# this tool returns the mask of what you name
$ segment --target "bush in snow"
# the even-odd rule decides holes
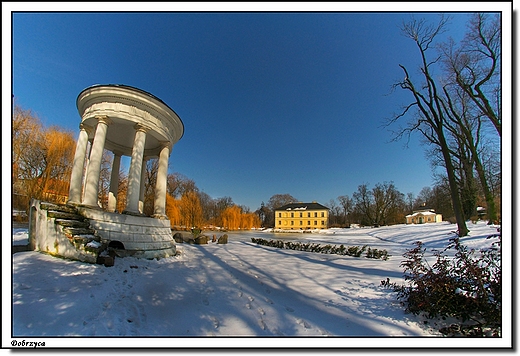
[[[387,260],[390,256],[386,250],[381,250],[368,248],[368,251],[366,245],[362,247],[356,246],[345,247],[344,245],[337,246],[335,245],[327,245],[323,246],[319,244],[312,244],[310,243],[304,244],[300,242],[286,242],[279,240],[267,240],[259,238],[251,238],[252,242],[261,245],[280,248],[295,250],[299,251],[314,252],[328,254],[348,255],[349,256],[360,257],[367,249],[366,257],[369,258]]]
[[[400,265],[404,268],[406,285],[391,284],[389,279],[381,282],[383,286],[391,288],[397,293],[397,299],[405,302],[407,312],[417,315],[423,313],[428,319],[440,317],[445,321],[447,317],[456,318],[458,322],[439,329],[442,334],[453,336],[487,336],[500,337],[502,308],[501,299],[501,234],[488,236],[492,241],[489,247],[478,251],[470,250],[461,243],[458,237],[450,240],[450,244],[442,251],[433,251],[435,261],[431,266],[425,258],[425,249],[420,241],[416,243],[416,247],[408,251],[402,256],[406,258]]]

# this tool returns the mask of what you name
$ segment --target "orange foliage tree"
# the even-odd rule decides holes
[[[203,226],[203,214],[202,209],[199,198],[197,192],[193,191],[189,191],[182,195],[180,202],[180,214],[182,218],[182,225],[188,228],[199,227]]]
[[[221,214],[222,227],[229,230],[250,229],[256,227],[260,227],[261,222],[257,215],[253,213],[244,213],[240,207],[236,205],[226,208]]]
[[[12,127],[12,140],[13,196],[21,196],[25,198],[23,205],[27,207],[30,198],[43,199],[53,202],[64,202],[68,195],[69,183],[75,149],[75,140],[72,133],[55,126],[45,129],[38,117],[28,110],[23,109],[16,105],[13,110]]]
[[[167,215],[170,222],[171,227],[180,226],[182,223],[182,219],[180,207],[180,200],[175,199],[174,197],[167,193],[166,198],[166,215]]]

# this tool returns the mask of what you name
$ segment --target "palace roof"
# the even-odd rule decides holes
[[[328,210],[330,209],[316,202],[309,203],[300,202],[296,203],[290,203],[276,209],[274,210],[278,211],[280,210],[295,211],[318,210]]]

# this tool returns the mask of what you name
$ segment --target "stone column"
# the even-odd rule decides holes
[[[101,117],[98,117],[98,122],[92,146],[85,185],[85,191],[83,204],[92,207],[98,207],[98,192],[100,173],[102,156],[105,142],[108,125],[110,124],[110,120],[105,116]]]
[[[114,158],[113,158],[111,174],[109,191],[108,198],[108,206],[107,210],[110,212],[115,212],[117,205],[117,197],[119,182],[119,173],[121,157],[121,154],[114,152]]]
[[[136,131],[132,152],[131,161],[128,178],[128,186],[127,199],[125,213],[135,214],[139,214],[139,203],[141,175],[147,129],[141,125],[137,124],[135,127]]]
[[[67,204],[81,204],[81,196],[83,184],[83,176],[86,156],[86,152],[88,143],[88,135],[87,126],[83,124],[80,124],[80,131],[75,153],[72,170],[70,181],[69,195],[68,199]]]
[[[139,193],[139,212],[142,214],[144,210],[145,188],[146,172],[146,167],[148,158],[144,158],[143,161],[141,172],[140,190]]]
[[[159,219],[167,219],[166,212],[166,205],[167,183],[168,161],[170,153],[170,147],[169,142],[162,142],[163,146],[160,153],[156,183],[155,191],[154,208],[154,213],[153,217]]]
[[[86,181],[88,174],[88,170],[90,159],[90,157],[92,150],[93,139],[89,139],[88,141],[87,148],[87,153],[86,155],[84,177],[83,175],[82,183],[83,191],[81,199],[82,203],[84,201],[85,193],[85,189]]]

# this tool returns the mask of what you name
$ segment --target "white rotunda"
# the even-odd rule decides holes
[[[183,122],[175,112],[161,100],[148,92],[127,85],[94,85],[83,90],[77,97],[77,107],[81,117],[80,132],[77,144],[71,177],[68,204],[76,207],[80,213],[89,219],[91,227],[110,244],[124,250],[128,254],[150,258],[174,254],[175,246],[166,212],[166,198],[168,162],[173,145],[180,140],[184,132]],[[159,159],[154,201],[154,213],[150,218],[142,215],[146,161],[153,158]],[[113,153],[113,158],[107,211],[100,210],[98,202],[100,173],[103,150],[107,150]],[[128,185],[125,210],[121,214],[115,214],[121,156],[131,157],[128,175]],[[90,153],[87,152],[90,141]]]

